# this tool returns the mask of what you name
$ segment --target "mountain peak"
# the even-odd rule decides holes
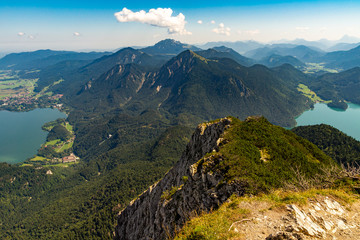
[[[355,43],[360,42],[360,39],[356,37],[348,35],[344,35],[341,39],[338,40],[338,42],[353,43]]]
[[[115,54],[119,53],[128,52],[140,52],[140,51],[135,49],[131,47],[127,47],[123,48],[117,51]]]
[[[140,50],[144,51],[146,53],[153,55],[174,55],[178,54],[187,49],[195,51],[202,50],[192,45],[182,43],[173,39],[166,39],[161,41],[160,41],[153,46],[147,47]]]
[[[218,46],[220,47],[215,47],[211,48],[217,51],[226,52],[231,52],[235,51],[231,48],[224,46]]]
[[[185,50],[174,58],[174,59],[179,60],[182,62],[192,62],[192,60],[196,59],[206,63],[209,61],[212,61],[198,54],[191,50]]]
[[[179,41],[177,41],[173,39],[166,39],[162,40],[155,44],[154,46],[158,46],[169,45],[169,44],[172,45],[184,45]]]

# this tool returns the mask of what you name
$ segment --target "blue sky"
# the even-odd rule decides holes
[[[359,1],[330,1],[282,1],[278,0],[258,1],[241,1],[225,0],[221,1],[187,0],[155,0],[151,1],[107,0],[102,1],[66,0],[59,1],[27,0],[0,0],[0,52],[21,51],[43,49],[88,50],[110,50],[125,46],[140,46],[151,45],[160,40],[167,38],[172,38],[193,44],[211,41],[229,41],[252,40],[266,42],[287,39],[303,38],[309,40],[317,40],[323,38],[334,40],[346,35],[360,37],[359,17],[360,7]],[[170,17],[165,8],[169,8],[173,11]],[[152,15],[148,14],[150,9],[155,9]],[[113,15],[118,12],[117,18]]]

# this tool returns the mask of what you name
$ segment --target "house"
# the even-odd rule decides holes
[[[76,162],[76,158],[77,159],[75,155],[72,153],[70,155],[62,158],[62,163]]]

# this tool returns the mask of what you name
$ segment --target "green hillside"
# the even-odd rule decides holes
[[[293,132],[302,137],[310,141],[335,160],[340,164],[344,164],[345,165],[350,164],[351,166],[360,164],[360,142],[349,136],[348,136],[339,130],[331,126],[324,124],[308,126],[300,126],[292,129]]]

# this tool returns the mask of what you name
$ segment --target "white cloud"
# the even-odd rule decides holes
[[[25,35],[25,33],[21,32],[20,31],[17,35],[21,37]]]
[[[35,36],[31,35],[29,35],[28,38],[31,39],[35,39]]]
[[[78,32],[74,32],[73,35],[73,36],[78,37],[82,35]]]
[[[218,34],[227,35],[225,36],[230,36],[230,31],[232,30],[228,27],[224,27],[226,26],[222,23],[220,23],[218,27],[219,28],[214,28],[212,31]]]
[[[211,24],[215,24],[216,23],[213,19],[211,22]]]
[[[198,24],[202,24],[204,22],[202,20],[198,20],[197,22]]]
[[[169,8],[164,8],[150,9],[148,13],[143,10],[136,12],[134,12],[124,7],[123,10],[114,14],[118,22],[138,22],[147,24],[168,29],[168,33],[171,34],[190,35],[193,34],[185,29],[186,20],[185,22],[185,16],[180,12],[177,16],[172,16],[173,10]]]
[[[310,29],[309,27],[299,26],[301,27],[296,27],[296,30],[301,31],[306,31]]]

